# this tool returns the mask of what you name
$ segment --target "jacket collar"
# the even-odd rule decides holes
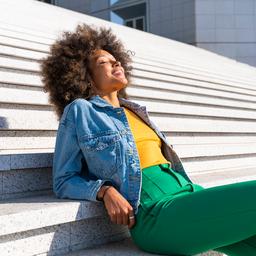
[[[157,126],[155,126],[154,122],[153,124],[149,118],[147,113],[146,106],[142,105],[139,104],[127,99],[123,98],[119,98],[119,100],[120,106],[124,106],[129,108],[132,110],[144,120],[150,127],[154,129],[157,134],[158,134],[160,138],[165,141],[168,146],[169,144],[169,142],[167,140],[158,129]],[[121,108],[115,107],[114,107],[103,98],[98,95],[93,95],[95,96],[90,97],[89,101],[93,104],[98,106],[101,107],[107,107],[118,110],[119,109]]]
[[[94,104],[100,107],[104,107],[117,108],[112,106],[114,105],[112,105],[103,98],[98,95],[95,95],[89,98],[91,99],[87,100]],[[136,103],[127,99],[123,98],[119,98],[119,100],[120,106],[124,106],[129,108],[132,109],[141,109],[145,110],[146,106],[143,106]]]

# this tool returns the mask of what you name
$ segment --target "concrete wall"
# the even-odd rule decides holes
[[[91,8],[92,3],[90,1],[72,0],[73,1],[67,0],[55,0],[54,3],[55,5],[68,9],[85,13],[87,13]]]
[[[58,6],[86,14],[89,14],[95,17],[102,18],[100,19],[110,20],[109,4],[109,0],[95,0],[91,1],[77,0],[71,0],[73,1],[67,0],[55,0],[55,5]]]
[[[190,44],[194,44],[195,40],[195,19],[194,4],[194,0],[170,0],[172,1],[158,0],[160,1],[149,0],[149,20],[150,24],[149,28],[149,32],[162,36]]]
[[[256,0],[251,0],[195,0],[196,32],[196,42],[197,46],[201,47],[245,63],[256,66]]]

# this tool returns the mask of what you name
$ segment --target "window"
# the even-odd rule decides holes
[[[55,0],[37,0],[39,1],[51,4],[55,5],[53,4],[55,4]]]
[[[144,31],[145,31],[145,17],[143,16],[139,17],[137,17],[130,19],[124,20],[124,25],[128,26],[129,27],[130,27]]]
[[[131,2],[133,1],[122,1],[120,0],[111,5],[111,21],[120,24],[133,28],[138,29],[143,31],[147,31],[147,6],[145,1],[135,4]]]

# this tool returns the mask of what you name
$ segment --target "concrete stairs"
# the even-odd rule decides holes
[[[129,237],[117,242],[111,242],[105,245],[98,246],[97,248],[79,250],[75,252],[69,253],[65,256],[86,256],[90,255],[99,256],[105,255],[103,256],[120,256],[118,255],[131,256],[135,255],[138,256],[150,256],[154,255],[159,256],[165,254],[154,254],[148,253],[137,248],[130,237]],[[221,256],[225,255],[214,251],[208,251],[208,252],[201,254],[194,255],[197,256]]]
[[[0,209],[0,247],[1,255],[7,256],[40,255],[65,255],[72,251],[79,253],[79,255],[151,255],[138,249],[131,239],[128,227],[111,223],[103,204],[95,202],[61,199],[57,199],[53,194],[51,190],[51,172],[47,165],[47,161],[43,161],[43,154],[40,154],[41,161],[34,161],[29,167],[22,164],[28,159],[32,159],[32,155],[16,155],[16,167],[14,158],[12,162],[16,169],[12,170],[13,167],[7,165],[7,155],[0,155],[0,163],[2,164],[6,160],[5,170],[1,170],[2,185]],[[218,255],[215,251],[209,255]],[[15,156],[9,155],[9,160]],[[85,250],[79,251],[85,248],[91,248]]]

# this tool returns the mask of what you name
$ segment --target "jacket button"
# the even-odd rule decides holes
[[[120,133],[122,135],[123,135],[127,132],[125,130],[121,130]]]

